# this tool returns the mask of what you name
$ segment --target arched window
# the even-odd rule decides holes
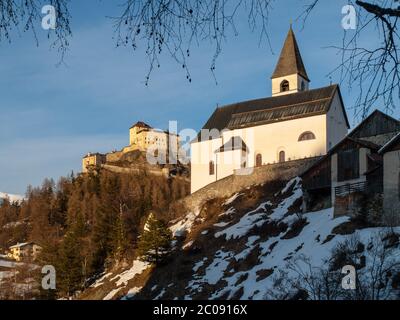
[[[285,162],[285,151],[280,151],[279,154],[279,162]]]
[[[256,155],[256,167],[258,167],[262,166],[262,156],[260,153]]]
[[[215,171],[215,166],[213,161],[210,161],[209,164],[209,175],[214,175]]]
[[[289,91],[289,82],[287,80],[283,80],[281,83],[280,87],[281,91],[280,89],[281,92]]]
[[[304,132],[299,136],[298,141],[303,141],[316,139],[315,135],[310,131],[305,131],[307,132]]]
[[[301,91],[305,91],[305,82],[303,81],[301,81]]]

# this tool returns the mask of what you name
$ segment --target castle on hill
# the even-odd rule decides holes
[[[177,159],[177,156],[181,149],[180,146],[180,140],[179,135],[162,130],[156,129],[141,121],[139,121],[132,126],[129,130],[129,145],[125,147],[120,151],[114,151],[106,154],[96,153],[89,153],[82,158],[82,172],[84,173],[93,168],[99,167],[104,164],[110,162],[110,163],[119,161],[123,155],[136,151],[139,151],[143,153],[151,153],[155,158],[162,154],[164,155],[167,163],[171,152],[175,154],[171,155],[173,159]]]

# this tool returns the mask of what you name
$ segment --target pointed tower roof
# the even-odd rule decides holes
[[[292,27],[291,25],[288,33],[283,47],[276,67],[274,72],[271,78],[275,78],[282,77],[293,74],[299,74],[309,82],[309,79],[305,68],[302,59]]]

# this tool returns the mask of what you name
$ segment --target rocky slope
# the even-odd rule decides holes
[[[302,193],[300,179],[296,178],[288,182],[277,181],[246,189],[227,199],[215,199],[206,203],[196,211],[187,213],[181,218],[171,223],[171,230],[175,236],[173,253],[167,262],[163,265],[155,267],[137,260],[105,274],[79,297],[83,299],[275,299],[292,298],[302,292],[308,298],[325,298],[321,296],[315,296],[315,289],[309,280],[316,281],[318,274],[324,275],[324,268],[328,261],[332,262],[332,252],[339,249],[341,244],[353,244],[358,248],[350,252],[356,262],[364,284],[369,284],[377,272],[377,262],[381,256],[381,268],[378,277],[385,276],[385,287],[380,292],[380,298],[398,298],[397,284],[400,273],[397,268],[400,261],[399,239],[395,233],[399,233],[400,229],[391,229],[390,239],[386,236],[388,228],[379,227],[362,229],[347,217],[334,218],[332,208],[310,213],[301,214]],[[341,262],[334,261],[340,280],[340,270],[347,263],[344,257]],[[383,267],[390,264],[391,270],[384,275]],[[380,248],[386,248],[384,259]]]

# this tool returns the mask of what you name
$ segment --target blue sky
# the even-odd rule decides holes
[[[147,70],[146,57],[140,49],[135,53],[129,48],[115,48],[112,22],[105,17],[117,14],[119,9],[116,1],[99,1],[95,0],[79,1],[73,0],[71,6],[73,36],[70,49],[65,59],[66,65],[56,67],[59,57],[57,52],[50,49],[38,22],[40,45],[36,46],[31,33],[14,34],[12,43],[0,43],[0,110],[1,118],[0,135],[0,191],[15,193],[24,193],[28,184],[39,185],[45,177],[57,178],[80,169],[82,155],[90,151],[105,152],[128,145],[128,129],[135,121],[142,120],[158,128],[167,128],[169,120],[177,120],[179,129],[188,128],[199,130],[216,106],[246,100],[269,96],[271,91],[270,78],[288,30],[290,19],[295,19],[302,9],[301,1],[291,0],[277,1],[272,12],[269,28],[273,53],[265,41],[260,46],[258,34],[250,31],[244,18],[238,22],[239,36],[231,35],[224,44],[223,51],[217,62],[217,86],[209,70],[214,48],[207,41],[192,49],[192,55],[189,61],[193,82],[189,83],[182,68],[166,55],[162,57],[161,68],[153,72],[149,87],[145,87],[143,82]],[[302,31],[299,23],[294,23],[294,28],[311,83],[312,89],[330,84],[327,74],[340,63],[340,57],[335,50],[326,47],[339,44],[343,35],[341,8],[347,1],[322,1]],[[352,108],[357,92],[348,90],[344,84],[342,91],[352,126],[360,120],[354,117]],[[339,81],[333,77],[332,82]]]

